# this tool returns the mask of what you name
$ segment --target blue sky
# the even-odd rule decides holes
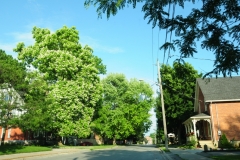
[[[0,49],[6,50],[6,53],[13,55],[14,58],[18,56],[12,51],[18,42],[24,42],[27,46],[33,43],[31,31],[34,26],[51,29],[51,31],[55,31],[65,26],[71,27],[75,26],[79,32],[80,39],[80,43],[84,45],[88,45],[93,48],[94,54],[101,58],[107,67],[107,73],[124,73],[128,79],[133,78],[141,79],[151,84],[157,81],[157,73],[156,62],[158,57],[162,64],[163,55],[163,51],[159,51],[158,49],[165,40],[165,31],[163,30],[159,31],[157,27],[153,29],[151,24],[147,24],[148,20],[143,20],[144,14],[141,10],[141,4],[138,4],[136,9],[132,9],[131,5],[123,10],[119,11],[117,15],[107,19],[104,14],[102,19],[98,18],[95,6],[90,6],[87,10],[84,6],[84,0],[70,0],[66,1],[62,0],[13,0],[9,1],[2,1],[0,7]],[[194,68],[200,72],[210,71],[213,67],[213,61],[205,60],[199,60],[202,59],[214,59],[213,53],[209,52],[209,53],[198,48],[199,53],[193,56],[201,59],[187,59],[194,67]],[[187,4],[184,10],[179,8],[174,12],[177,14],[181,13],[183,15],[189,11],[192,5]],[[167,63],[171,65],[178,56],[173,56]],[[152,119],[154,123],[150,131],[152,133],[156,125],[154,115]],[[178,50],[170,55],[179,55]],[[153,87],[154,91],[156,91],[157,87]]]

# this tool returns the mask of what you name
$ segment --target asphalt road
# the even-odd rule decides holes
[[[28,158],[28,160],[78,160],[164,160],[162,153],[158,149],[153,146],[145,145],[141,146],[121,146],[110,149],[98,150],[80,150],[76,152],[72,153],[67,153],[56,155],[51,155],[40,157]]]

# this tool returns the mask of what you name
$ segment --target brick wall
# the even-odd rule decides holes
[[[233,138],[236,140],[240,140],[240,102],[224,102],[222,103],[214,103],[210,104],[210,108],[211,112],[212,120],[214,131],[214,135],[217,142],[219,139],[219,137],[217,132],[219,127],[222,133],[225,133],[228,140],[232,140]]]
[[[8,129],[6,130],[5,139],[6,141],[11,140],[24,140],[24,135],[20,128],[10,128],[12,129]],[[0,137],[2,134],[2,127],[0,127]]]

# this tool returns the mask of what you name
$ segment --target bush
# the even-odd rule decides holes
[[[195,147],[197,143],[198,142],[194,139],[193,139],[187,143],[188,146],[192,146]]]
[[[222,134],[221,139],[220,137],[220,142],[219,147],[222,148],[233,148],[233,146],[228,140],[225,134]]]

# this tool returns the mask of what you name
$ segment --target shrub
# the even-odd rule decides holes
[[[221,138],[220,139],[220,146],[218,147],[223,148],[233,148],[233,146],[228,140],[225,134],[222,134]]]
[[[190,148],[190,146],[195,147],[197,143],[197,141],[195,139],[190,140],[187,144]]]

